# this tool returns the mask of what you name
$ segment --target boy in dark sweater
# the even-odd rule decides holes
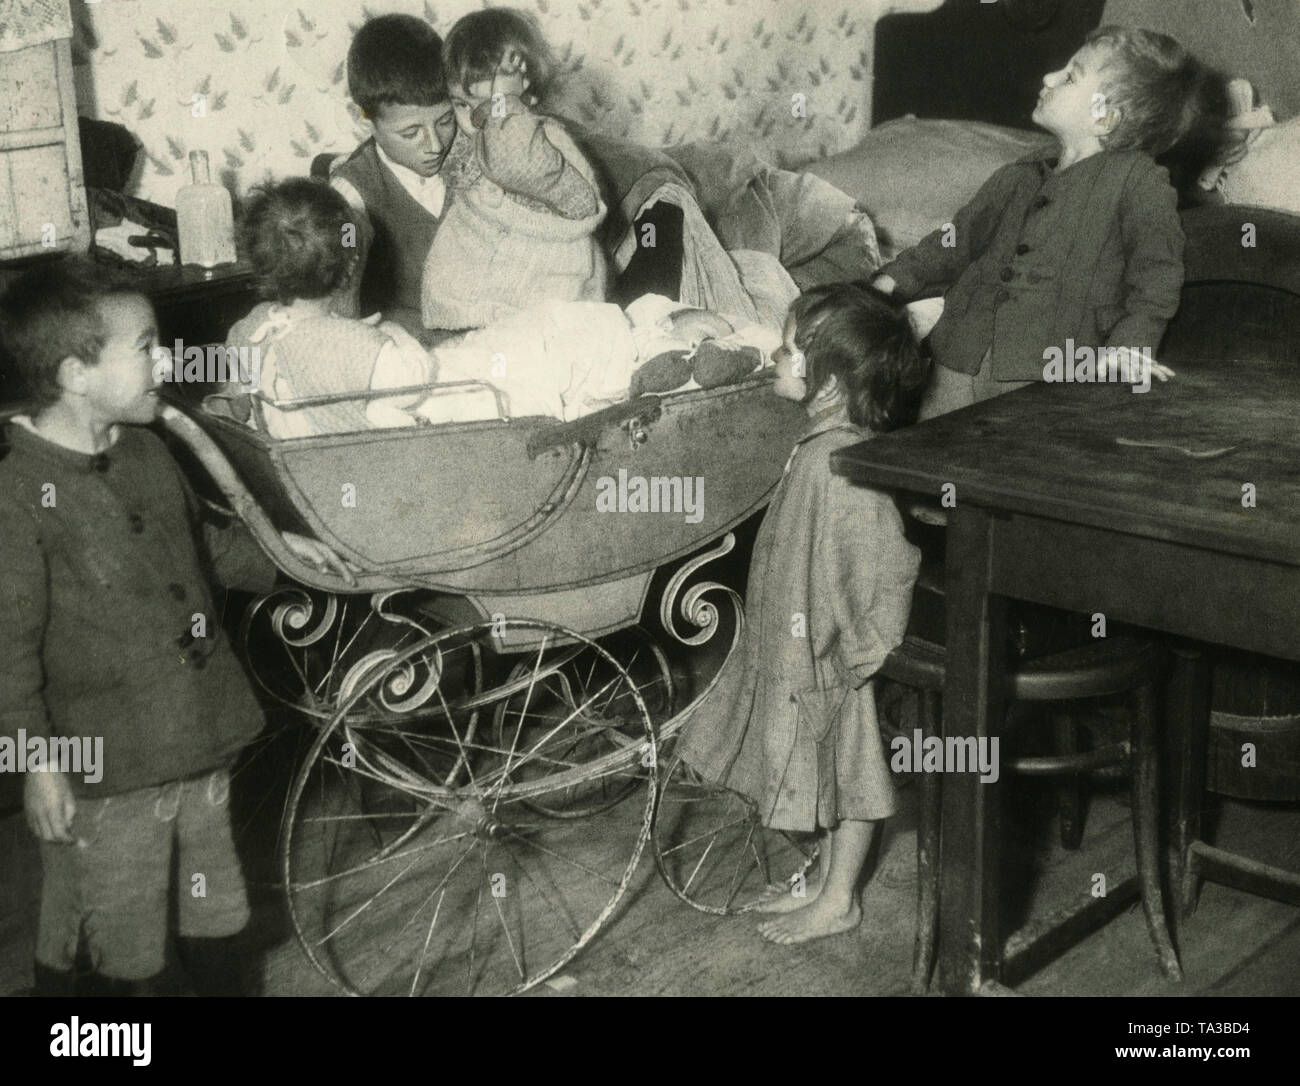
[[[1173,372],[1151,359],[1181,299],[1184,238],[1168,171],[1153,161],[1199,126],[1210,74],[1174,40],[1153,32],[1123,27],[1103,27],[1093,32],[1063,70],[1046,75],[1032,120],[1058,138],[1056,149],[1000,168],[954,219],[880,270],[874,285],[907,301],[945,293],[944,312],[930,336],[936,367],[922,417],[931,417],[1019,387],[1030,381],[1065,379],[1050,367],[1075,351],[1088,364],[1087,376],[1071,375],[1071,380],[1126,380],[1145,392],[1153,375],[1163,381]]]
[[[348,53],[347,68],[351,115],[369,134],[369,138],[331,172],[331,182],[358,214],[358,269],[346,299],[338,306],[345,316],[366,316],[378,310],[418,338],[426,333],[421,320],[421,285],[424,263],[443,216],[448,193],[440,174],[458,130],[445,85],[441,39],[423,19],[404,15],[385,15],[367,21],[356,34]]]
[[[85,946],[96,974],[76,986],[79,992],[135,993],[163,969],[169,895],[176,893],[181,958],[197,991],[232,995],[248,989],[232,941],[249,920],[243,877],[233,848],[227,803],[230,764],[262,727],[259,706],[222,632],[193,532],[195,500],[161,440],[145,426],[157,417],[157,330],[149,300],[91,278],[91,270],[66,261],[29,272],[0,299],[0,333],[34,405],[31,416],[16,416],[7,430],[11,449],[0,465],[0,747],[25,751],[24,803],[28,824],[41,841],[43,877],[36,963],[37,994],[72,994],[78,946]],[[267,591],[275,569],[242,528],[204,528],[205,549],[216,573],[226,584]],[[286,534],[285,543],[303,559],[350,575],[331,551],[314,541]],[[99,750],[92,767],[72,755]],[[174,848],[179,850],[175,887],[170,874]]]

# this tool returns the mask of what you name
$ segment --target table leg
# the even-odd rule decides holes
[[[1211,693],[1209,663],[1201,651],[1192,646],[1174,646],[1173,663],[1166,699],[1166,739],[1173,761],[1169,778],[1175,791],[1170,828],[1173,869],[1171,882],[1176,931],[1195,909],[1198,883],[1190,846],[1199,839],[1207,752]]]
[[[943,780],[941,824],[940,953],[940,989],[947,994],[969,994],[1001,978],[1002,956],[999,908],[1000,858],[1000,790],[997,783],[980,783],[979,773],[950,773]],[[961,505],[950,514],[946,558],[947,656],[943,710],[944,737],[973,736],[982,741],[1001,732],[1005,698],[1006,600],[990,594],[994,520],[984,509]]]

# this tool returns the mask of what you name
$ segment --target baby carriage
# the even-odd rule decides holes
[[[735,645],[744,619],[736,592],[695,575],[734,547],[733,527],[767,502],[805,419],[802,409],[771,394],[771,370],[721,388],[642,397],[568,423],[534,416],[281,440],[212,410],[164,408],[164,422],[207,470],[232,508],[292,582],[255,601],[244,617],[242,639],[248,667],[266,694],[312,719],[311,742],[292,783],[282,825],[280,863],[294,931],[312,965],[352,994],[503,994],[526,990],[554,975],[585,946],[620,904],[649,841],[668,886],[696,907],[724,913],[753,890],[805,864],[802,843],[764,832],[742,799],[707,785],[671,758],[671,739],[712,685],[701,678],[689,699],[663,645],[641,619],[656,612],[676,651],[701,651],[721,628]],[[285,548],[278,533],[289,528],[327,542],[357,570],[357,585],[303,563]],[[283,411],[318,404],[319,397],[275,404]]]

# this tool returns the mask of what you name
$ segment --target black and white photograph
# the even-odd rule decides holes
[[[149,1064],[149,1032],[113,1026],[192,997],[887,997],[905,1024],[917,998],[1015,996],[1000,1017],[1082,996],[1118,1015],[1081,1057],[1103,1062],[1251,1060],[1251,1020],[1300,985],[1300,0],[0,0],[0,995],[29,998],[37,1052]]]

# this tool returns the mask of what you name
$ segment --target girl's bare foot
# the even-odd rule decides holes
[[[791,912],[805,907],[817,898],[822,888],[820,876],[815,876],[811,878],[805,877],[802,886],[797,883],[788,882],[780,886],[770,886],[756,899],[747,906],[747,911],[778,914]]]
[[[860,923],[862,916],[860,907],[855,898],[846,908],[826,897],[821,897],[804,907],[764,922],[758,926],[759,933],[767,940],[782,945],[793,945],[850,931]]]

